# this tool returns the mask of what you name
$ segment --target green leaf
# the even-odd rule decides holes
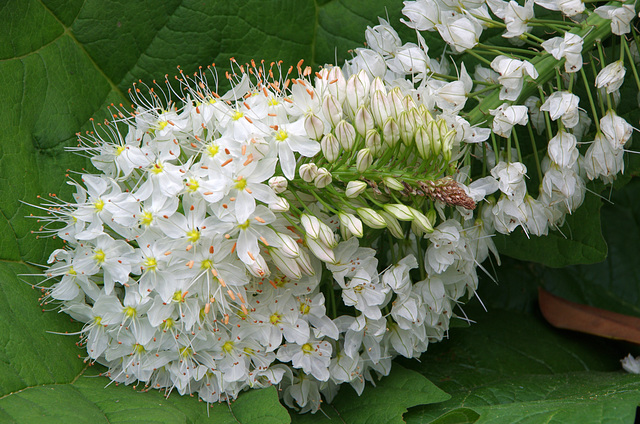
[[[414,408],[405,417],[408,424],[441,422],[516,423],[596,423],[607,422],[620,423],[633,422],[636,408],[640,400],[640,376],[626,374],[620,371],[619,360],[625,353],[616,350],[614,345],[595,338],[554,331],[539,318],[519,313],[496,310],[484,314],[479,308],[465,308],[468,315],[478,322],[469,328],[451,330],[451,340],[433,347],[418,365],[412,362],[405,365],[422,373],[453,397],[442,403]]]
[[[569,267],[558,270],[546,270],[542,276],[544,287],[552,293],[565,299],[629,315],[640,316],[640,275],[638,271],[638,253],[640,249],[640,179],[636,178],[621,190],[613,192],[612,203],[602,209],[602,226],[609,248],[609,255],[606,260],[597,264]]]
[[[445,401],[450,397],[419,373],[394,364],[391,374],[381,380],[377,387],[372,387],[368,384],[361,397],[350,387],[342,387],[333,402],[322,407],[322,411],[312,415],[311,414],[292,416],[292,423],[296,424],[313,423],[338,423],[361,424],[369,423],[384,424],[403,423],[402,414],[406,412],[408,407]]]
[[[50,385],[28,388],[5,398],[0,399],[0,418],[5,422],[73,422],[90,424],[139,422],[150,423],[192,423],[205,421],[216,424],[251,424],[257,422],[267,424],[279,424],[289,422],[289,416],[285,408],[279,404],[276,388],[252,391],[245,394],[232,404],[216,404],[209,407],[204,403],[196,403],[193,398],[180,396],[176,393],[167,398],[157,391],[141,393],[124,386],[104,388],[110,381],[103,377],[82,377],[72,384]]]
[[[533,236],[527,237],[521,227],[508,236],[498,234],[495,238],[495,243],[501,254],[513,257],[522,260],[537,262],[550,267],[561,267],[576,264],[585,264],[599,262],[605,259],[607,255],[607,245],[602,235],[600,224],[600,210],[602,203],[600,198],[588,192],[582,206],[571,215],[567,216],[565,224],[559,231],[550,231],[549,235],[539,237]]]

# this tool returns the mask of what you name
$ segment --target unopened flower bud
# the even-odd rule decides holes
[[[269,249],[270,256],[272,260],[280,272],[281,272],[287,277],[293,280],[297,280],[302,277],[302,273],[298,265],[297,261],[293,258],[288,257],[283,254],[280,249],[274,248]]]
[[[288,182],[286,178],[281,176],[276,176],[269,179],[268,183],[271,189],[277,194],[279,194],[287,190],[288,184]]]
[[[393,190],[402,191],[405,187],[398,180],[392,177],[384,177],[383,180],[386,186]]]
[[[373,96],[376,92],[380,92],[386,96],[387,92],[387,90],[384,83],[380,77],[376,77],[372,82],[370,88],[370,96]]]
[[[365,104],[367,100],[370,86],[370,80],[365,70],[360,70],[357,74],[353,75],[347,80],[346,89],[346,103],[350,108],[352,113]]]
[[[319,241],[327,246],[332,249],[338,245],[338,240],[332,229],[327,225],[322,222],[320,224],[320,228],[318,240]]]
[[[304,164],[300,166],[299,170],[299,174],[303,181],[308,182],[312,182],[315,178],[317,175],[317,165],[313,163],[307,163],[309,164]]]
[[[321,221],[315,216],[307,214],[302,214],[300,217],[300,221],[303,227],[308,238],[317,239],[320,235]]]
[[[431,140],[429,136],[429,131],[422,126],[416,130],[415,137],[415,141],[417,150],[420,157],[424,159],[429,159],[431,155],[432,151],[431,146]]]
[[[285,212],[289,211],[290,206],[288,201],[283,197],[278,197],[278,201],[269,204],[269,209],[274,212]]]
[[[370,149],[373,155],[379,155],[382,150],[382,143],[380,135],[377,130],[373,129],[366,132],[365,137],[365,143],[366,147]]]
[[[306,239],[306,243],[308,247],[315,256],[322,261],[330,263],[335,263],[336,261],[335,255],[332,249],[317,240],[312,239],[308,237]]]
[[[304,122],[304,126],[307,134],[309,138],[316,140],[320,139],[324,133],[324,122],[314,114],[310,113],[306,115]]]
[[[340,225],[347,228],[355,237],[360,238],[363,236],[363,225],[361,220],[354,215],[350,213],[343,212],[339,212],[338,217],[340,221]]]
[[[314,180],[314,183],[317,188],[323,188],[330,184],[332,181],[332,176],[331,174],[326,168],[322,167],[323,168],[319,168],[316,176]]]
[[[362,105],[357,111],[354,118],[355,126],[358,133],[362,136],[364,136],[368,130],[374,129],[374,122],[373,118],[371,114],[367,108]]]
[[[354,180],[349,182],[346,187],[345,194],[347,198],[355,198],[359,196],[363,192],[364,192],[367,187],[367,183],[362,181],[358,181]]]
[[[400,138],[400,130],[394,118],[388,118],[385,123],[383,129],[384,142],[388,147],[394,147]]]
[[[322,152],[324,156],[330,163],[335,161],[339,157],[340,153],[340,144],[337,138],[331,133],[327,133],[323,138],[321,142],[321,146]]]
[[[338,100],[334,97],[330,95],[326,95],[324,99],[322,105],[322,111],[326,119],[331,123],[332,127],[334,127],[342,120],[343,114],[342,108]]]
[[[411,212],[411,209],[407,206],[403,204],[387,204],[383,206],[384,210],[392,215],[399,220],[404,221],[411,221],[415,218]]]
[[[371,165],[373,161],[373,156],[370,149],[366,148],[358,151],[356,158],[356,167],[359,173],[365,172]]]
[[[398,124],[400,131],[400,135],[402,140],[404,144],[409,145],[413,141],[416,128],[416,122],[410,112],[402,112],[398,119]]]
[[[402,228],[397,220],[394,216],[387,212],[382,210],[378,212],[388,226],[386,227],[389,231],[395,238],[404,239],[404,234]]]
[[[390,111],[390,116],[394,118],[397,121],[401,113],[407,110],[402,106],[403,95],[399,87],[395,87],[390,91],[388,96]]]
[[[417,109],[417,106],[413,98],[409,94],[402,99],[402,104],[405,110],[409,111],[407,110]]]
[[[422,232],[427,233],[431,233],[434,231],[432,223],[426,215],[414,208],[409,207],[410,211],[414,217],[412,224],[417,226]]]
[[[437,220],[437,212],[434,210],[436,209],[431,209],[427,212],[426,216],[429,220],[431,224],[432,228],[434,226]]]
[[[371,105],[370,103],[371,112],[374,118],[375,122],[377,126],[382,126],[389,117],[389,106],[388,102],[387,97],[383,92],[378,91],[373,94],[371,101]]]
[[[366,226],[376,229],[381,229],[387,227],[387,222],[379,213],[374,210],[370,208],[359,208],[355,211],[360,217]]]
[[[356,132],[352,124],[342,119],[338,124],[335,129],[335,135],[337,139],[346,152],[351,150],[355,142]]]
[[[315,270],[312,265],[311,260],[307,252],[303,250],[300,250],[300,254],[298,258],[296,258],[296,259],[301,270],[304,274],[309,275],[315,275]]]
[[[300,254],[300,248],[297,242],[290,236],[284,233],[276,232],[276,236],[280,241],[280,246],[278,246],[283,255],[290,258],[297,258]]]

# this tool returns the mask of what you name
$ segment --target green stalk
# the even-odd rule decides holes
[[[534,66],[539,74],[538,78],[533,82],[526,83],[518,99],[525,99],[532,95],[537,89],[537,86],[545,83],[554,77],[556,67],[563,63],[565,59],[558,61],[551,54],[543,54],[534,58],[530,61]],[[584,46],[592,46],[596,40],[604,38],[610,33],[610,20],[601,18],[597,14],[592,13],[581,26],[574,29],[571,32],[583,37],[584,41]],[[488,110],[496,108],[505,101],[499,100],[499,90],[497,90],[483,99],[474,109],[469,112],[467,118],[472,126],[491,119]],[[587,53],[591,48],[583,50],[583,54]]]

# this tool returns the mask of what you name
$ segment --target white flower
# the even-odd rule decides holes
[[[495,58],[491,64],[491,68],[498,72],[499,76],[498,81],[502,86],[499,98],[502,100],[508,100],[515,101],[518,97],[522,89],[525,75],[528,75],[535,80],[538,76],[538,72],[530,62],[513,59],[500,55]]]
[[[567,91],[559,91],[553,93],[540,108],[541,111],[549,112],[550,119],[554,121],[560,118],[565,127],[572,128],[578,124],[579,120],[579,111],[578,109],[579,97]]]
[[[454,48],[458,52],[473,48],[479,41],[480,34],[482,33],[482,27],[476,18],[472,16],[458,15],[454,15],[456,16],[443,18],[442,23],[437,24],[436,27],[442,38],[446,42]]]
[[[617,35],[622,35],[630,32],[630,22],[636,16],[634,4],[624,4],[620,6],[601,6],[596,8],[594,12],[604,19],[611,19],[611,32]]]
[[[497,108],[489,111],[492,116],[494,116],[492,127],[494,133],[505,138],[509,137],[514,125],[526,125],[528,121],[527,107],[522,105],[510,106],[506,103]]]
[[[531,0],[527,0],[524,6],[520,6],[517,2],[511,0],[507,5],[505,9],[504,19],[506,26],[506,32],[502,36],[506,38],[512,38],[521,36],[525,32],[530,32],[531,28],[528,24],[529,20],[534,19],[534,12],[533,7],[535,3]]]
[[[330,378],[329,365],[331,360],[332,346],[326,341],[309,340],[309,342],[302,344],[291,343],[278,348],[277,357],[280,361],[291,362],[294,368],[300,368],[306,373],[311,375],[320,381],[326,381]]]
[[[626,71],[623,61],[619,60],[611,63],[602,69],[598,74],[596,78],[595,85],[598,88],[605,88],[607,93],[612,93],[618,90],[624,82],[624,78]]]
[[[571,168],[577,161],[579,154],[577,147],[577,141],[575,136],[565,131],[560,130],[549,142],[547,149],[550,159],[559,166],[565,168]]]
[[[620,361],[622,365],[623,369],[629,373],[638,374],[640,374],[640,357],[636,358],[635,358],[630,354],[624,358]]]
[[[633,127],[624,119],[620,117],[613,111],[610,109],[600,121],[600,128],[603,134],[611,144],[614,150],[621,150],[630,138],[633,132]]]
[[[570,73],[577,72],[581,69],[583,64],[582,55],[583,38],[576,34],[566,32],[564,37],[556,37],[546,40],[541,44],[544,49],[551,54],[555,59],[559,60],[564,57],[565,59],[565,70]]]
[[[588,178],[591,179],[602,177],[605,182],[611,182],[619,172],[624,172],[623,149],[614,149],[610,141],[601,133],[597,133],[595,139],[586,152],[584,162]]]

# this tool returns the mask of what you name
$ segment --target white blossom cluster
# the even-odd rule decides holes
[[[579,0],[508,2],[497,0],[475,1],[420,0],[405,2],[406,25],[417,30],[417,43],[404,43],[386,20],[365,32],[368,48],[360,48],[342,69],[328,66],[315,73],[309,68],[281,72],[280,64],[232,64],[231,90],[221,96],[202,71],[191,76],[180,73],[177,89],[167,83],[167,91],[139,84],[132,90],[133,112],[114,106],[111,120],[80,136],[76,151],[88,155],[100,174],[81,174],[69,183],[75,187],[74,203],[55,198],[42,205],[41,232],[61,238],[66,244],[51,254],[44,281],[52,283],[43,298],[86,325],[80,333],[89,361],[106,365],[111,380],[197,395],[208,403],[233,399],[244,389],[277,385],[286,404],[303,412],[319,410],[323,397],[330,402],[343,382],[361,393],[366,382],[389,373],[394,356],[417,357],[446,336],[455,306],[475,294],[478,282],[477,269],[491,254],[500,263],[491,237],[497,232],[508,234],[520,227],[529,235],[546,235],[583,203],[589,179],[610,182],[624,169],[623,153],[634,129],[614,111],[625,79],[625,62],[636,69],[637,47],[620,43],[621,60],[601,67],[591,83],[598,91],[586,112],[575,89],[585,77],[584,55],[594,55],[594,36],[628,34],[634,6],[601,6],[587,18],[585,4]],[[437,32],[452,51],[478,60],[472,78],[464,64],[444,55],[432,59],[421,31]],[[536,197],[529,194],[527,168],[522,155],[525,126],[540,181]],[[537,6],[560,12],[561,18],[544,40],[531,33],[541,24],[534,16]],[[498,26],[516,47],[487,46],[479,41],[484,29]],[[589,27],[589,19],[611,20],[610,26]],[[537,50],[520,47],[535,43]]]
[[[62,310],[86,325],[80,333],[90,361],[106,365],[111,380],[198,394],[206,403],[233,399],[243,390],[278,384],[285,402],[304,411],[318,411],[322,395],[330,401],[341,383],[349,383],[361,394],[366,381],[388,373],[394,356],[416,357],[446,334],[457,301],[477,288],[476,266],[495,248],[483,229],[443,207],[449,203],[464,211],[476,205],[463,186],[446,176],[456,134],[409,95],[361,72],[345,80],[340,68],[324,68],[311,79],[309,69],[286,81],[270,79],[271,68],[253,67],[252,74],[266,76],[253,81],[243,68],[227,95],[218,96],[201,74],[181,77],[180,104],[164,103],[157,90],[145,97],[137,86],[132,92],[137,105],[131,118],[120,108],[111,109],[115,118],[80,136],[76,150],[88,155],[101,174],[82,174],[70,182],[75,188],[74,203],[53,198],[44,208],[42,233],[50,232],[65,241],[65,247],[52,252],[45,276],[56,281],[45,295],[45,302],[60,302]],[[406,189],[417,190],[424,184],[424,192],[410,196]],[[443,217],[436,229],[436,203]],[[389,245],[387,231],[399,241]]]

